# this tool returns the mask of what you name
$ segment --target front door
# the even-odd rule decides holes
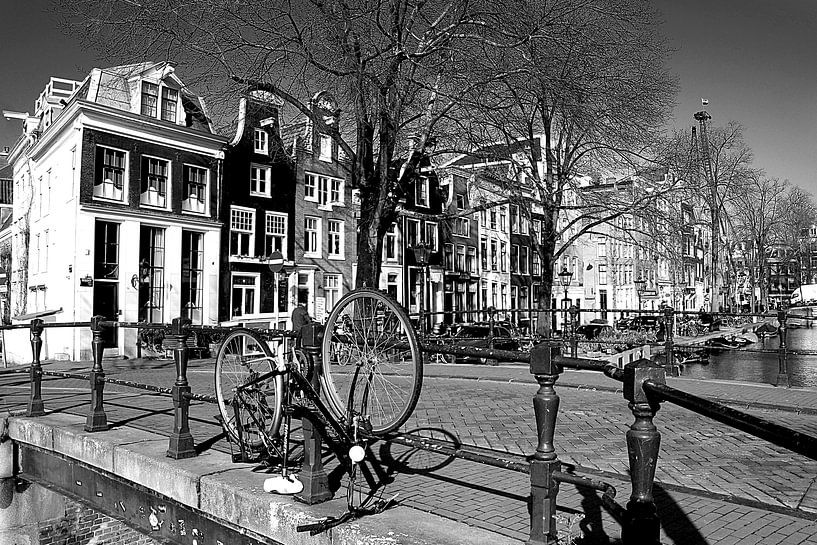
[[[119,263],[119,224],[105,221],[97,221],[95,225],[94,285],[93,314],[104,316],[106,320],[118,320],[119,311],[118,298]],[[118,344],[117,332],[119,328],[109,328],[104,331],[103,339],[105,348],[116,348]]]
[[[94,285],[93,315],[99,315],[104,316],[106,320],[110,320],[114,321],[118,320],[118,283],[112,282],[96,281]],[[118,328],[106,328],[103,333],[104,348],[115,348],[119,345],[117,336]]]

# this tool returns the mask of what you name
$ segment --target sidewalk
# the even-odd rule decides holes
[[[655,420],[662,437],[655,490],[664,544],[817,543],[817,463],[665,403]],[[531,400],[538,386],[526,366],[427,365],[422,396],[407,431],[458,443],[477,452],[521,458],[535,449],[536,435]],[[386,476],[384,498],[398,493],[403,506],[424,511],[523,542],[528,532],[527,496],[530,488],[527,475],[394,445],[378,444],[373,449],[381,476]],[[565,372],[555,386],[562,400],[557,426],[556,449],[567,470],[611,483],[618,490],[617,501],[625,505],[630,492],[625,434],[633,420],[618,383],[596,372]],[[817,417],[807,409],[817,407],[817,390],[781,389],[762,385],[670,378],[667,383],[683,390],[718,399],[806,433],[817,436]],[[557,497],[562,535],[586,536],[582,543],[611,544],[620,534],[620,527],[601,505],[598,492],[563,484]],[[166,435],[172,426],[172,412],[167,398],[110,385],[105,388],[110,422]],[[172,361],[104,361],[108,376],[160,385],[171,385],[175,377]],[[86,381],[48,380],[43,386],[46,409],[85,414],[88,397]],[[213,439],[219,432],[213,405],[197,403],[191,407],[191,430],[198,444]],[[23,407],[27,398],[27,376],[19,375],[4,379],[0,391],[4,406]],[[194,392],[212,393],[212,360],[196,360],[190,363],[189,376]],[[213,449],[229,452],[229,445],[215,440]],[[82,364],[65,363],[59,368],[85,368]]]

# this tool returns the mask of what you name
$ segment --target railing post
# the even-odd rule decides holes
[[[98,315],[91,318],[92,344],[93,366],[90,373],[91,400],[88,414],[86,418],[85,430],[89,432],[104,431],[108,429],[107,417],[104,408],[104,397],[105,375],[102,363],[104,352],[104,341],[102,337],[105,327],[102,322],[106,319],[102,316]]]
[[[576,358],[578,353],[578,344],[577,327],[578,321],[579,311],[578,307],[574,304],[569,308],[569,312],[571,320],[571,339],[570,350],[572,358]]]
[[[671,374],[675,377],[675,368],[676,370],[674,355],[674,308],[669,306],[663,309],[664,319],[665,349],[665,368],[670,369]]]
[[[537,448],[530,463],[531,494],[530,525],[530,534],[526,544],[531,545],[551,545],[557,543],[557,532],[555,516],[558,490],[558,482],[553,478],[553,474],[561,469],[554,445],[555,428],[560,400],[554,386],[562,370],[555,360],[560,352],[559,347],[546,342],[537,345],[531,349],[530,360],[530,370],[540,386],[533,399],[538,436]]]
[[[45,414],[44,405],[42,398],[41,388],[41,384],[43,372],[40,359],[43,341],[42,342],[43,322],[41,319],[33,319],[30,324],[30,339],[32,350],[32,363],[29,370],[30,384],[30,394],[27,412],[27,416],[41,416]]]
[[[635,419],[626,435],[632,486],[632,493],[627,506],[627,517],[622,528],[622,540],[625,545],[660,545],[660,526],[652,490],[659,452],[661,438],[653,420],[660,407],[659,403],[649,398],[643,387],[644,382],[648,380],[662,384],[666,383],[664,368],[647,359],[641,359],[625,365],[623,391]]]
[[[496,308],[491,307],[489,311],[489,348],[492,349],[494,348],[494,330],[495,318]]]
[[[172,393],[174,408],[174,428],[169,441],[169,447],[167,451],[167,456],[176,459],[182,459],[196,456],[194,441],[189,429],[189,408],[191,387],[189,385],[186,374],[189,354],[188,355],[187,339],[189,332],[188,327],[191,323],[190,319],[178,317],[172,320],[170,335],[175,341],[174,358],[175,368],[177,376],[172,389]]]
[[[784,309],[779,309],[777,314],[779,325],[779,344],[778,353],[779,371],[776,383],[776,386],[781,387],[790,388],[790,381],[787,368],[787,311]]]
[[[328,476],[323,465],[321,456],[323,439],[320,432],[308,418],[302,418],[302,424],[304,447],[304,457],[299,476],[304,488],[302,492],[295,496],[298,500],[311,505],[331,499],[334,495],[329,486]],[[320,382],[319,377],[323,370],[323,364],[321,350],[324,332],[320,324],[311,323],[304,326],[301,330],[302,347],[308,357],[312,358],[313,370],[311,384],[315,391],[319,394]]]

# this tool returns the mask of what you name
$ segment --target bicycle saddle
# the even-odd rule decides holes
[[[286,476],[280,475],[276,475],[265,480],[263,487],[265,492],[270,493],[286,494],[287,495],[296,494],[302,491],[304,487],[303,483],[293,475]]]

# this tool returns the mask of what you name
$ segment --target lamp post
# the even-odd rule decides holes
[[[641,296],[646,287],[647,280],[641,277],[634,281],[636,288],[638,307],[638,312],[640,315],[641,307]]]
[[[424,336],[427,330],[424,315],[424,308],[426,272],[428,265],[429,257],[432,249],[429,244],[419,243],[412,247],[416,263],[420,269],[420,286],[418,303],[419,311],[419,317],[420,333]]]
[[[566,304],[568,291],[571,281],[573,275],[573,271],[569,271],[564,267],[558,274],[559,280],[564,290],[563,305],[564,312],[563,327],[563,338],[565,334],[568,321],[568,305]]]

